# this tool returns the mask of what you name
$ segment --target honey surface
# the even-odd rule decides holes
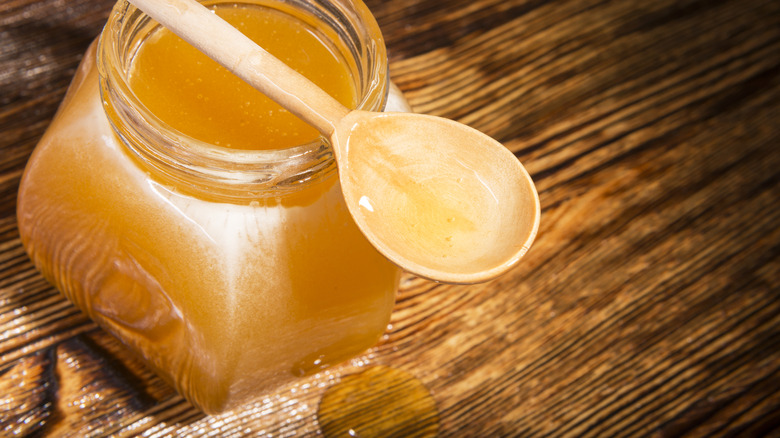
[[[182,133],[211,144],[229,148],[255,150],[262,149],[278,149],[307,143],[318,139],[318,132],[165,28],[159,28],[143,43],[132,61],[130,77],[130,87],[144,105],[161,120]],[[232,6],[219,6],[215,9],[219,15],[269,52],[314,82],[347,107],[356,106],[356,94],[351,74],[345,62],[335,49],[324,42],[315,28],[292,16],[269,8],[245,5],[240,7]]]

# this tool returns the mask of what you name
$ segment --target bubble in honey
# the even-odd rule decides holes
[[[427,388],[417,379],[403,371],[383,366],[373,366],[359,373],[346,376],[338,383],[327,389],[320,403],[317,415],[323,437],[436,437],[439,425],[439,417],[435,402]]]

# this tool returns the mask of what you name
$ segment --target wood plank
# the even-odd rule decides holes
[[[455,118],[497,137],[521,159],[537,182],[543,209],[540,235],[526,259],[507,275],[489,283],[471,286],[443,285],[404,275],[389,329],[378,345],[359,357],[263,396],[247,408],[213,417],[201,414],[120,344],[79,313],[39,275],[21,247],[15,220],[16,193],[25,162],[54,114],[86,46],[97,36],[113,3],[108,0],[7,0],[0,4],[0,433],[17,431],[24,436],[312,436],[323,432],[317,411],[326,392],[340,389],[360,373],[388,386],[360,397],[375,401],[393,388],[423,387],[436,404],[421,418],[436,419],[437,436],[780,436],[780,62],[780,2],[769,0],[661,0],[654,2],[583,0],[415,0],[367,1],[387,39],[391,76],[417,111]],[[346,430],[371,424],[353,402],[341,401],[330,412]],[[373,419],[389,428],[398,424],[374,401]],[[404,432],[429,437],[431,420]],[[419,406],[425,396],[413,395],[408,404]],[[391,378],[409,376],[403,385]]]

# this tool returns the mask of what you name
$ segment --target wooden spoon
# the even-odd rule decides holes
[[[310,81],[267,52],[215,14],[194,0],[129,0],[132,4],[291,112],[316,128],[329,140],[333,149],[345,202],[356,223],[366,237],[384,256],[411,273],[437,281],[453,283],[474,283],[491,279],[508,270],[526,253],[536,235],[540,214],[539,198],[532,180],[515,156],[497,141],[465,125],[439,117],[405,113],[386,113],[349,110]]]

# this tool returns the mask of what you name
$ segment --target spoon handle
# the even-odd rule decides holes
[[[349,113],[349,110],[312,82],[263,49],[213,12],[194,0],[129,0],[129,2],[230,71],[306,122],[313,126],[321,133],[328,137],[334,131],[336,123]]]

